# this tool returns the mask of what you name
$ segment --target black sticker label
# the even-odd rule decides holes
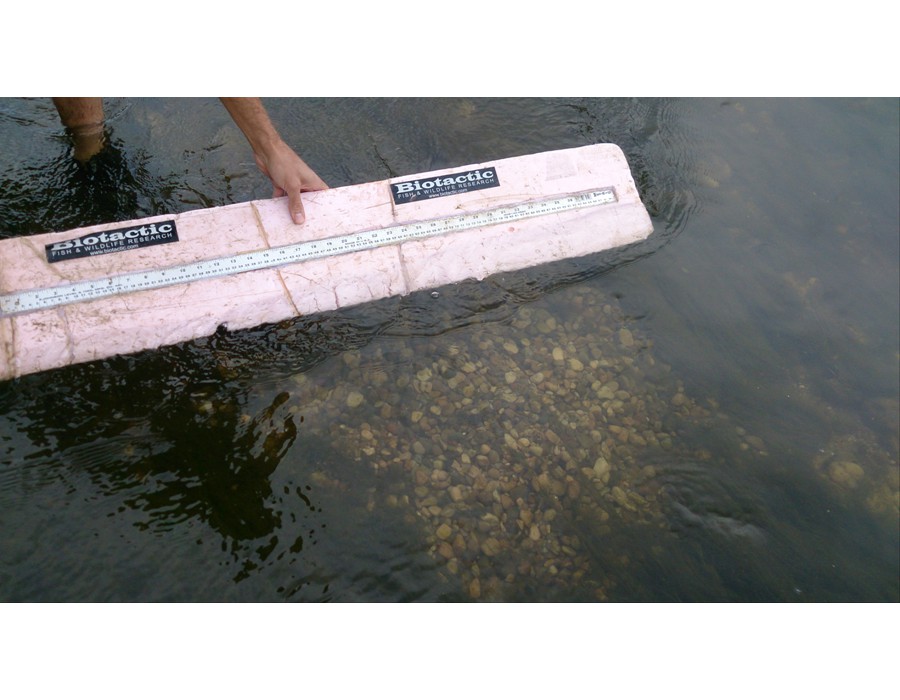
[[[445,175],[424,178],[391,184],[392,195],[395,204],[399,204],[440,197],[460,194],[472,191],[499,186],[499,181],[495,167],[487,166],[479,169]]]
[[[93,233],[77,238],[45,245],[48,262],[53,263],[70,259],[101,255],[174,242],[179,241],[174,220],[167,220],[142,225],[138,227],[122,228]]]

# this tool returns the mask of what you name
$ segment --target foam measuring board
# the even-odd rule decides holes
[[[610,144],[600,144],[503,159],[303,194],[307,222],[296,226],[290,218],[285,199],[262,200],[53,233],[0,240],[0,379],[159,347],[213,334],[220,325],[235,330],[366,302],[623,246],[646,238],[653,230],[620,147]]]

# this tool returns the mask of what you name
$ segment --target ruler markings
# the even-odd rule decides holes
[[[0,295],[0,316],[9,316],[62,305],[103,298],[129,292],[155,289],[243,272],[264,269],[368,249],[465,230],[612,203],[617,199],[611,187],[586,192],[506,206],[470,214],[463,214],[404,224],[312,241],[303,242],[257,251],[140,272],[126,273],[106,278]]]

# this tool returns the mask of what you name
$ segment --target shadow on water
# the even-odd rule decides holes
[[[32,512],[31,523],[18,522],[8,513],[0,518],[7,535],[4,560],[30,564],[14,573],[0,573],[0,597],[9,600],[379,600],[386,596],[409,601],[440,590],[427,557],[406,553],[402,570],[397,570],[399,552],[384,560],[384,553],[416,542],[407,525],[371,507],[372,476],[362,473],[351,479],[334,476],[344,455],[326,440],[303,431],[303,407],[285,391],[273,393],[229,379],[192,348],[170,348],[162,351],[13,380],[0,387],[0,403],[6,423],[0,456],[0,501],[13,506],[12,495],[20,492],[27,502],[18,504],[19,513]],[[98,578],[96,568],[107,560],[117,571]],[[21,578],[30,569],[45,569],[39,582]],[[58,515],[44,522],[33,514],[52,508]],[[143,550],[137,563],[125,564],[136,545]],[[56,546],[35,546],[34,535]],[[362,539],[359,528],[374,534]],[[66,568],[69,560],[83,564]]]
[[[171,182],[152,174],[147,166],[151,157],[140,151],[129,150],[107,129],[105,149],[86,163],[77,162],[66,153],[45,163],[28,164],[11,179],[7,174],[0,183],[0,238],[64,230],[89,225],[115,222],[165,213],[171,210],[171,204],[161,194],[171,189]]]

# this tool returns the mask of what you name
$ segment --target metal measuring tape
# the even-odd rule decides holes
[[[0,295],[0,316],[8,316],[127,293],[152,289],[269,268],[445,234],[612,203],[617,200],[613,188],[604,188],[560,197],[538,200],[471,213],[403,224],[324,239],[304,242],[164,268],[112,276],[104,278]]]

